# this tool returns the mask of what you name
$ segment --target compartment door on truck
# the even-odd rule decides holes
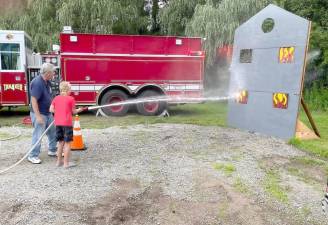
[[[24,57],[24,53],[22,47],[20,43],[0,43],[0,83],[1,87],[0,98],[0,104],[4,106],[7,105],[23,105],[27,104],[26,85],[26,81],[25,72],[23,64],[24,60],[25,61]]]
[[[88,58],[72,58],[68,57],[63,59],[62,68],[62,79],[71,82],[72,94],[78,104],[95,104],[96,93],[99,89],[100,85],[96,85],[96,79],[98,70],[97,69],[97,63],[100,61]]]

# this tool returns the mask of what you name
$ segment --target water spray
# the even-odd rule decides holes
[[[144,103],[161,102],[173,103],[182,102],[184,102],[189,104],[192,103],[197,103],[209,101],[212,102],[220,101],[224,101],[233,98],[235,98],[235,94],[230,96],[220,97],[178,97],[180,96],[174,97],[169,97],[167,96],[163,97],[161,96],[157,97],[153,97],[138,99],[124,101],[107,104],[96,106],[83,107],[84,111],[98,110],[99,109],[109,107],[127,105]]]

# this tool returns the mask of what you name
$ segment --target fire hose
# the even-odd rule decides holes
[[[48,131],[54,124],[54,121],[52,121],[47,128],[41,135],[37,141],[22,158],[18,161],[12,165],[2,170],[0,170],[0,175],[12,169],[18,165],[24,160],[25,160],[32,151],[41,141],[44,136]],[[112,103],[112,104],[97,106],[88,107],[84,107],[83,106],[82,111],[87,111],[94,110],[106,107],[121,105],[123,103]],[[4,141],[13,139],[18,137],[22,134],[21,133],[19,130],[19,135],[17,135],[14,137],[9,138],[5,139],[1,139],[0,141]]]
[[[54,120],[42,134],[38,140],[37,141],[23,157],[23,158],[18,161],[14,164],[0,171],[0,174],[2,174],[11,169],[15,167],[20,164],[23,160],[27,158],[28,156],[32,151],[39,143],[42,139],[43,137],[53,125],[54,124]]]
[[[170,101],[170,99],[165,97],[154,97],[152,98],[142,99],[136,100],[132,100],[123,102],[118,102],[102,105],[96,106],[82,107],[82,111],[87,111],[96,110],[107,107],[125,105],[139,103],[139,102],[146,103],[151,102],[166,101],[166,102]],[[23,158],[18,161],[14,164],[0,171],[0,175],[13,168],[20,164],[23,160],[27,158],[28,156],[32,151],[41,141],[43,137],[54,124],[54,120],[42,134],[38,140],[37,141],[23,157]],[[204,100],[211,101],[225,100],[229,98],[228,97],[224,97],[222,98],[188,98],[189,100],[194,101]],[[7,139],[3,139],[0,141],[9,140],[10,140],[18,137],[20,134],[12,138]]]
[[[0,170],[0,175],[12,169],[18,165],[24,160],[25,160],[32,151],[41,141],[44,136],[48,131],[54,124],[54,121],[52,121],[47,128],[41,135],[37,141],[29,150],[21,159],[12,165],[2,170]],[[22,134],[21,133],[19,130],[19,134],[14,137],[9,138],[5,139],[1,139],[0,141],[4,141],[13,139],[18,137]],[[83,111],[87,111],[90,109],[87,107],[82,107]],[[92,110],[91,108],[90,110]]]

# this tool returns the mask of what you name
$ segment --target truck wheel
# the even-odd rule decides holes
[[[113,90],[107,91],[101,99],[100,103],[102,104],[100,105],[106,105],[118,102],[122,102],[128,100],[128,95],[124,92],[120,90]],[[123,116],[127,113],[129,109],[129,105],[120,105],[116,106],[112,106],[101,108],[101,110],[105,115],[112,116]]]
[[[167,103],[163,101],[159,101],[155,102],[148,102],[138,103],[137,106],[137,111],[141,114],[145,116],[150,116],[157,115],[161,113],[166,109],[167,105]],[[138,99],[153,97],[160,96],[165,96],[153,90],[144,90],[138,97]]]

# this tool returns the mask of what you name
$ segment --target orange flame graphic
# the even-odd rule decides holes
[[[279,54],[279,62],[282,63],[292,63],[294,61],[294,57],[295,47],[282,47],[281,49],[280,47]]]
[[[287,109],[288,105],[288,94],[284,93],[274,93],[273,96],[273,104],[274,108]]]
[[[243,90],[239,92],[238,92],[236,96],[236,102],[242,104],[247,104],[248,100],[248,91],[244,90]]]

